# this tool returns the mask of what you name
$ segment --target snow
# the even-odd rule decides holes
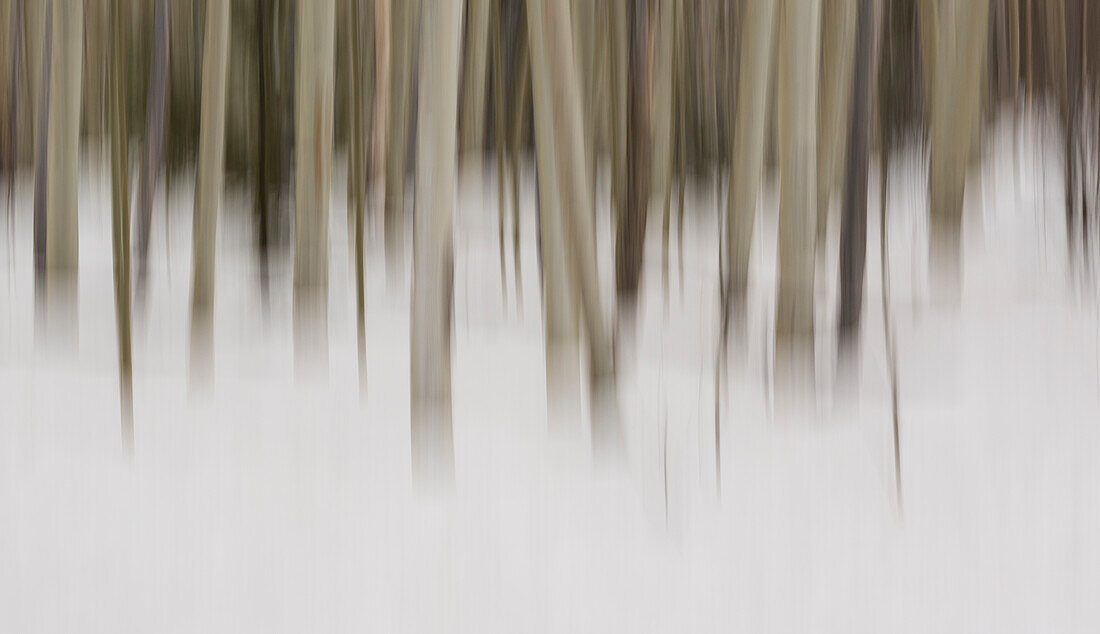
[[[714,462],[714,357],[717,338],[717,190],[712,180],[689,183],[683,281],[673,253],[667,316],[660,281],[660,222],[651,222],[636,346],[619,376],[629,462],[620,472],[593,466],[584,419],[555,435],[547,431],[534,226],[533,174],[526,168],[522,203],[523,305],[500,289],[495,170],[464,166],[455,220],[454,487],[449,494],[414,489],[410,475],[407,295],[387,293],[378,220],[368,231],[367,292],[368,393],[361,402],[356,375],[354,305],[341,174],[335,178],[332,199],[328,377],[294,380],[289,252],[274,257],[270,307],[262,311],[250,241],[248,194],[227,190],[218,237],[214,388],[208,395],[190,393],[187,376],[192,177],[174,177],[166,244],[163,192],[154,210],[149,304],[135,322],[135,453],[130,459],[121,446],[110,259],[109,186],[101,154],[87,153],[80,164],[80,350],[68,357],[38,352],[34,337],[29,179],[16,184],[15,253],[0,260],[6,296],[0,315],[0,632],[475,632],[680,631],[1091,632],[1100,630],[1100,466],[1100,369],[1096,295],[1067,273],[1057,149],[1034,145],[1035,130],[1024,128],[1019,189],[1013,182],[1012,128],[1006,123],[988,140],[985,164],[968,185],[962,302],[958,309],[930,306],[926,300],[923,167],[913,151],[893,160],[890,199],[892,310],[897,333],[904,507],[895,501],[880,297],[876,167],[872,172],[867,277],[858,399],[834,399],[833,345],[827,334],[819,342],[817,410],[811,420],[789,420],[772,412],[764,359],[774,282],[776,188],[766,184],[754,252],[750,321],[745,339],[734,343],[722,404],[722,487],[717,492]],[[610,299],[611,238],[605,214],[599,226],[602,289]],[[819,327],[827,333],[835,305],[833,281],[820,284]]]

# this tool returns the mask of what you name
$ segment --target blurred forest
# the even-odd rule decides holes
[[[705,181],[715,187],[724,218],[719,244],[720,361],[746,320],[749,266],[760,183],[777,180],[780,193],[774,364],[780,401],[814,381],[815,276],[827,270],[826,227],[839,226],[839,313],[828,321],[837,332],[839,361],[858,357],[869,212],[885,214],[887,164],[899,150],[918,146],[928,161],[929,274],[936,299],[956,303],[960,290],[962,209],[968,170],[983,161],[983,135],[1002,117],[1053,116],[1064,153],[1066,238],[1073,266],[1086,271],[1094,260],[1100,141],[1100,9],[1087,0],[467,0],[5,0],[1,5],[0,163],[10,198],[16,173],[35,181],[35,280],[63,296],[64,271],[75,273],[76,194],[67,194],[80,155],[111,162],[115,202],[114,255],[122,379],[128,385],[131,295],[139,305],[145,291],[151,202],[158,180],[195,172],[191,365],[207,358],[213,277],[212,250],[223,182],[252,190],[257,251],[265,294],[271,245],[294,246],[295,346],[325,338],[329,207],[334,159],[348,163],[348,237],[358,268],[359,369],[365,374],[363,271],[364,226],[383,223],[390,288],[403,288],[405,260],[411,263],[413,436],[440,434],[444,463],[448,452],[453,275],[452,232],[456,172],[469,157],[496,173],[502,293],[509,294],[506,262],[513,261],[516,297],[537,295],[519,285],[520,170],[530,160],[536,165],[541,298],[545,327],[548,394],[568,399],[583,349],[596,445],[614,448],[619,429],[615,364],[632,342],[648,222],[660,227],[663,287],[668,294],[674,228],[679,227],[681,278],[686,182]],[[610,308],[599,291],[596,194],[603,166],[609,178],[615,297]],[[878,165],[881,200],[868,202],[869,171]],[[45,306],[55,305],[51,291],[35,294]],[[407,259],[404,232],[411,223],[413,240]]]

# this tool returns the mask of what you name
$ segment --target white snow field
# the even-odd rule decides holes
[[[5,234],[0,307],[0,632],[1022,632],[1100,632],[1100,378],[1097,305],[1092,279],[1068,275],[1058,151],[1029,151],[1049,131],[1027,130],[1020,137],[1020,183],[1014,183],[1012,133],[991,134],[983,169],[968,181],[962,301],[957,310],[927,305],[924,169],[915,155],[894,158],[890,196],[892,307],[898,340],[903,509],[896,501],[880,296],[877,167],[872,167],[867,277],[858,399],[834,399],[832,324],[835,262],[820,289],[817,412],[813,420],[779,421],[769,413],[764,342],[774,279],[776,189],[766,185],[755,252],[748,343],[733,343],[722,405],[722,490],[714,483],[714,369],[718,322],[716,185],[699,179],[689,185],[682,283],[674,245],[668,314],[662,307],[659,220],[651,219],[635,351],[624,353],[619,380],[628,459],[621,471],[592,464],[585,417],[561,433],[548,433],[535,243],[533,176],[528,165],[523,190],[523,304],[500,291],[495,170],[463,170],[456,213],[454,388],[455,478],[453,492],[427,494],[414,488],[410,474],[408,296],[387,294],[378,220],[369,233],[367,272],[368,393],[361,403],[356,378],[354,303],[346,237],[344,183],[337,173],[332,196],[328,376],[296,382],[292,352],[290,253],[276,254],[270,308],[260,306],[246,194],[231,186],[225,196],[218,237],[214,388],[209,395],[190,395],[187,377],[192,179],[174,177],[166,244],[163,192],[154,209],[149,303],[134,325],[135,452],[128,458],[120,439],[107,173],[100,153],[85,154],[80,179],[79,351],[73,356],[41,353],[35,343],[29,178],[17,183],[13,255]],[[604,177],[600,195],[601,283],[610,301],[611,257]]]

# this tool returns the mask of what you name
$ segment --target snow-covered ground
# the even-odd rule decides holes
[[[754,261],[749,331],[744,345],[735,344],[722,404],[722,484],[715,487],[714,364],[717,335],[717,190],[713,182],[690,183],[681,281],[674,249],[667,314],[661,296],[659,220],[651,222],[636,347],[621,370],[620,391],[628,448],[627,468],[609,474],[590,463],[584,420],[558,438],[547,433],[531,172],[523,189],[523,305],[501,294],[494,174],[464,170],[456,215],[454,386],[455,487],[451,495],[423,495],[410,483],[408,297],[387,294],[379,224],[370,231],[367,268],[368,394],[361,403],[356,376],[354,309],[341,174],[333,181],[328,378],[294,382],[289,256],[275,258],[270,309],[261,309],[245,193],[227,191],[218,237],[215,384],[209,396],[190,396],[187,375],[192,180],[174,178],[167,242],[162,194],[154,211],[149,305],[134,325],[136,450],[131,460],[121,448],[110,258],[109,186],[99,154],[84,157],[80,187],[80,332],[76,358],[38,354],[34,339],[29,180],[16,186],[15,255],[4,246],[0,319],[0,632],[731,632],[1100,632],[1100,377],[1097,304],[1067,273],[1057,152],[1030,152],[1033,130],[1021,137],[1020,183],[1015,186],[1011,133],[992,134],[984,169],[968,185],[964,294],[958,311],[927,306],[923,171],[915,157],[894,160],[890,198],[893,307],[898,343],[904,508],[900,518],[894,488],[878,259],[877,178],[873,178],[859,396],[853,404],[834,399],[831,337],[820,338],[816,421],[781,422],[769,413],[764,341],[774,278],[776,190],[766,185]],[[611,250],[606,213],[600,220],[602,283],[610,300]],[[830,282],[821,285],[820,326],[826,332],[835,303]]]

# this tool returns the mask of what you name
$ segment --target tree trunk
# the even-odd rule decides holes
[[[256,58],[257,112],[255,156],[253,168],[253,203],[256,226],[256,247],[258,255],[260,293],[264,312],[269,308],[269,269],[270,183],[269,179],[273,164],[269,156],[270,149],[269,139],[272,135],[269,117],[269,105],[274,99],[269,74],[272,69],[270,53],[274,39],[274,27],[270,3],[262,2],[256,5],[254,52]]]
[[[333,136],[335,8],[334,0],[315,0],[298,6],[298,48],[296,60],[296,135],[294,297],[293,318],[296,368],[299,373],[327,373],[328,359],[327,311],[328,299],[328,230]]]
[[[814,295],[814,250],[816,211],[814,206],[816,169],[816,99],[817,95],[821,0],[784,3],[782,18],[782,44],[779,63],[780,169],[780,204],[778,250],[778,292],[776,316],[776,374],[784,389],[791,388],[790,395],[810,392],[813,376]]]
[[[12,257],[12,247],[14,240],[14,186],[16,167],[20,159],[19,124],[20,81],[21,69],[19,59],[23,49],[23,33],[25,21],[23,0],[16,0],[12,4],[8,18],[10,22],[9,26],[10,48],[9,53],[10,69],[8,93],[7,149],[7,163],[6,167],[7,187],[7,206],[6,223],[9,257]],[[9,260],[9,271],[13,269],[13,260]]]
[[[605,322],[598,289],[595,237],[591,220],[593,213],[588,170],[585,165],[581,96],[576,76],[571,21],[567,13],[568,5],[551,0],[537,0],[528,5],[528,22],[531,35],[533,63],[545,66],[534,76],[550,80],[536,100],[536,111],[551,104],[558,183],[562,203],[560,212],[564,252],[570,278],[578,290],[589,353],[589,382],[591,394],[593,447],[596,452],[611,457],[622,452],[622,431],[619,425],[612,342]],[[536,33],[540,50],[536,51]]]
[[[46,210],[49,144],[48,139],[52,43],[53,23],[52,14],[53,0],[46,0],[40,5],[32,2],[28,12],[28,25],[31,32],[43,36],[39,42],[32,42],[29,62],[33,93],[31,101],[35,124],[34,139],[35,180],[33,216],[33,245],[35,292],[35,323],[44,324],[46,317],[46,242],[47,220]]]
[[[78,175],[84,5],[82,0],[55,0],[57,5],[52,12],[53,32],[51,42],[46,216],[46,333],[56,343],[75,349],[77,330],[78,224]]]
[[[364,253],[366,147],[370,135],[368,128],[364,93],[366,89],[363,58],[364,45],[361,0],[351,0],[350,31],[352,80],[349,87],[351,98],[351,122],[348,155],[349,164],[348,177],[349,207],[353,216],[353,232],[356,299],[357,350],[359,381],[361,397],[366,395],[366,343],[365,320]]]
[[[192,283],[190,372],[192,385],[205,386],[212,380],[213,362],[213,329],[214,281],[217,225],[224,173],[225,108],[228,61],[228,43],[230,12],[229,0],[208,0],[203,50],[201,114],[199,148],[194,205],[192,243]]]
[[[962,209],[968,157],[975,132],[976,111],[980,106],[980,76],[987,43],[988,0],[959,3],[942,0],[935,10],[936,58],[932,82],[930,131],[931,153],[929,175],[930,207],[930,242],[929,262],[934,296],[950,304],[958,302],[961,280],[961,241]]]
[[[842,176],[848,138],[853,65],[859,0],[822,0],[822,74],[819,89],[817,113],[817,165],[816,206],[817,214],[816,249],[819,256],[824,255],[830,197]]]
[[[463,8],[461,0],[432,0],[424,4],[424,32],[418,121],[422,127],[418,137],[416,183],[418,212],[414,219],[414,259],[411,313],[411,425],[414,476],[426,480],[449,481],[453,476],[454,463],[451,421],[451,346],[453,283],[452,215],[454,204],[458,91]]]
[[[125,67],[126,58],[125,43],[125,31],[128,20],[126,0],[112,0],[112,10],[109,113],[111,124],[112,226],[114,282],[119,361],[120,399],[123,441],[129,449],[133,450],[132,377],[130,274],[130,239],[128,137],[125,107],[126,100]]]
[[[760,0],[746,4],[744,8],[740,46],[740,69],[738,78],[737,103],[732,160],[730,162],[730,185],[726,232],[728,267],[726,278],[728,300],[736,313],[742,313],[747,290],[750,255],[758,195],[764,165],[765,135],[767,130],[769,85],[772,61],[772,41],[775,29],[776,0]]]
[[[580,401],[579,384],[580,361],[579,328],[573,286],[567,265],[564,229],[562,222],[562,195],[559,183],[557,152],[555,148],[552,91],[545,34],[542,28],[542,9],[534,5],[542,0],[536,0],[527,5],[528,31],[534,113],[537,178],[539,202],[540,247],[543,288],[548,421],[551,428],[558,428],[578,419]]]
[[[498,242],[501,288],[505,306],[507,302],[505,231],[505,217],[506,213],[504,172],[506,149],[506,139],[510,138],[505,129],[506,123],[504,95],[503,48],[503,27],[502,17],[503,13],[501,0],[492,0],[491,40],[493,75],[494,152],[497,166],[498,222]]]
[[[655,190],[654,199],[660,202],[662,225],[662,284],[666,309],[667,303],[669,258],[670,212],[674,132],[673,128],[674,106],[674,60],[676,47],[675,36],[675,17],[676,3],[672,0],[661,0],[657,14],[658,30],[657,51],[655,57],[655,94],[652,127],[652,165],[650,178]]]
[[[405,183],[412,67],[413,46],[417,40],[417,22],[419,0],[394,0],[391,7],[390,68],[390,79],[386,160],[384,217],[385,247],[388,285],[392,293],[400,287],[403,275]]]
[[[480,161],[484,143],[484,134],[486,94],[486,77],[488,69],[490,10],[493,0],[469,0],[468,9],[470,20],[466,35],[465,65],[462,75],[463,86],[462,95],[462,151],[474,153]]]
[[[146,118],[144,155],[139,180],[137,202],[137,272],[136,287],[139,304],[145,297],[148,273],[148,257],[151,226],[152,204],[156,181],[161,162],[164,137],[164,122],[167,84],[168,26],[168,0],[155,0],[154,16],[153,57],[150,71]],[[265,102],[261,93],[261,104]]]
[[[644,257],[644,244],[649,194],[649,174],[651,170],[649,140],[649,117],[650,82],[647,45],[648,35],[648,17],[647,0],[630,0],[627,10],[629,56],[627,90],[628,107],[626,145],[626,191],[620,202],[616,238],[616,290],[623,321],[629,325],[633,322]]]
[[[852,356],[857,346],[862,305],[866,251],[867,197],[871,86],[871,72],[873,56],[874,11],[871,0],[860,0],[856,44],[856,57],[851,86],[850,112],[847,130],[847,155],[842,206],[840,265],[840,312],[838,321],[840,354]]]
[[[373,0],[374,4],[374,79],[373,143],[370,169],[372,177],[370,182],[378,182],[380,175],[384,178],[387,154],[389,119],[388,107],[391,96],[390,64],[391,52],[391,29],[389,0]],[[383,197],[385,188],[383,185]]]

